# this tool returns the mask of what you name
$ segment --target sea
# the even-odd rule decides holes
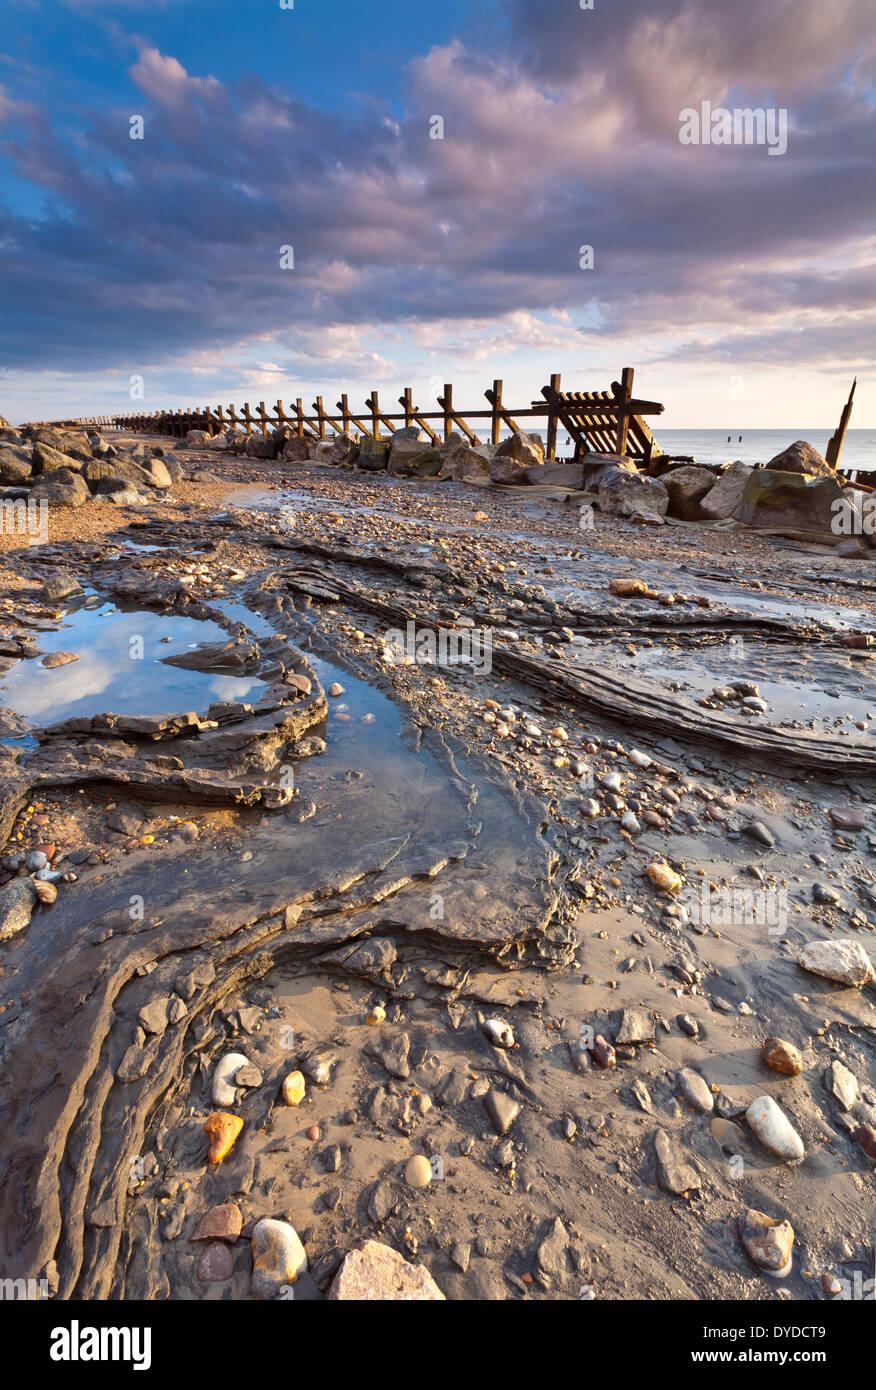
[[[655,437],[664,454],[690,456],[698,463],[717,465],[738,460],[750,465],[767,463],[795,440],[805,440],[824,455],[833,431],[829,429],[808,429],[804,428],[735,430],[707,429],[671,430],[661,429],[658,421],[654,426]],[[854,469],[862,471],[876,471],[876,429],[851,429],[847,431],[839,462],[841,470]],[[557,458],[571,457],[574,448],[569,437],[562,429],[557,432]],[[477,431],[485,438],[489,438],[489,431]]]

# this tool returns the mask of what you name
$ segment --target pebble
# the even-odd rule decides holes
[[[327,695],[333,698],[339,697],[345,693],[345,689],[339,682],[334,682],[327,689]]]
[[[839,1060],[832,1060],[822,1076],[825,1088],[837,1101],[843,1111],[849,1111],[857,1102],[859,1095],[858,1083],[854,1075]]]
[[[253,1229],[252,1238],[253,1267],[251,1288],[254,1297],[258,1299],[273,1299],[284,1286],[293,1285],[299,1275],[307,1270],[308,1262],[304,1247],[295,1229],[284,1221],[267,1218],[259,1221]]]
[[[225,1281],[231,1278],[234,1272],[234,1258],[228,1245],[221,1241],[214,1241],[206,1246],[201,1253],[196,1267],[196,1276],[200,1283],[220,1282]]]
[[[218,1164],[231,1150],[243,1128],[243,1121],[240,1117],[220,1112],[213,1112],[202,1127],[210,1140],[207,1158],[209,1164]]]
[[[794,1231],[790,1223],[780,1218],[773,1218],[753,1208],[748,1210],[738,1219],[738,1230],[741,1242],[751,1260],[766,1272],[777,1278],[784,1278],[791,1272]]]
[[[394,1249],[377,1241],[365,1240],[346,1255],[332,1283],[327,1298],[332,1301],[443,1301],[445,1297],[426,1268],[410,1264]]]
[[[613,1068],[616,1064],[616,1053],[614,1047],[601,1035],[597,1034],[588,1048],[589,1053],[600,1068],[605,1069]]]
[[[517,1117],[521,1108],[520,1104],[505,1093],[492,1087],[484,1097],[484,1105],[496,1133],[502,1137],[506,1134]]]
[[[405,1180],[410,1187],[417,1188],[425,1188],[431,1181],[432,1175],[431,1164],[429,1158],[420,1154],[409,1158],[405,1167]]]
[[[661,891],[673,894],[678,893],[682,885],[682,878],[666,864],[654,862],[647,866],[647,875],[652,884]]]
[[[42,904],[49,905],[55,902],[58,895],[58,891],[54,883],[38,879],[33,879],[33,888],[37,898]]]
[[[769,829],[760,821],[753,821],[742,828],[745,835],[764,846],[771,849],[775,844],[775,838]]]
[[[230,1202],[210,1208],[200,1219],[189,1241],[218,1241],[235,1242],[240,1235],[242,1227],[242,1217],[240,1209],[236,1204]]]
[[[235,1103],[237,1096],[236,1088],[233,1083],[238,1069],[249,1064],[249,1060],[243,1053],[233,1052],[226,1055],[218,1061],[214,1069],[212,1085],[212,1099],[214,1104],[221,1106],[229,1106]]]
[[[676,1083],[678,1091],[681,1096],[692,1109],[704,1114],[711,1113],[714,1108],[714,1098],[705,1080],[696,1072],[689,1068],[682,1068],[676,1075]]]
[[[507,1050],[513,1048],[515,1040],[513,1030],[507,1022],[498,1018],[490,1018],[483,1023],[483,1031],[494,1046]]]
[[[874,970],[868,954],[858,942],[848,937],[810,942],[797,956],[797,962],[803,969],[827,979],[853,987],[861,987],[873,978]]]
[[[805,1151],[803,1141],[775,1101],[770,1096],[760,1096],[750,1104],[745,1112],[747,1123],[762,1145],[772,1153],[786,1162],[798,1161],[804,1159]]]
[[[876,1129],[871,1125],[860,1125],[855,1130],[853,1136],[867,1157],[876,1161]]]
[[[785,1076],[796,1076],[801,1074],[803,1069],[803,1062],[799,1050],[792,1044],[782,1039],[775,1037],[769,1037],[763,1043],[761,1049],[761,1057],[765,1064],[772,1070]]]

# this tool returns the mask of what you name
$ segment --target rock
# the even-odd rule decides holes
[[[0,483],[7,485],[14,485],[23,483],[31,479],[32,469],[31,459],[24,450],[16,450],[8,448],[0,448]]]
[[[414,1155],[408,1161],[405,1168],[405,1180],[409,1186],[416,1188],[425,1188],[431,1181],[432,1173],[430,1161],[425,1155]]]
[[[714,1098],[705,1080],[696,1072],[689,1068],[681,1068],[676,1075],[676,1084],[679,1093],[690,1107],[700,1113],[711,1113],[714,1108]]]
[[[245,448],[246,456],[261,459],[273,459],[275,455],[275,447],[273,439],[262,435],[253,434],[248,436]]]
[[[761,1057],[765,1064],[772,1070],[783,1075],[792,1076],[801,1075],[803,1068],[803,1061],[800,1053],[794,1045],[782,1039],[772,1036],[764,1041],[761,1048]]]
[[[232,1277],[234,1272],[234,1258],[227,1244],[217,1241],[207,1245],[201,1253],[197,1264],[196,1275],[198,1280],[203,1283],[226,1281]]]
[[[0,942],[7,940],[28,926],[37,900],[33,889],[27,879],[14,879],[0,889]]]
[[[647,1013],[637,1010],[624,1009],[621,1014],[613,1040],[616,1045],[623,1044],[637,1044],[655,1041],[655,1022]]]
[[[214,1165],[220,1163],[234,1145],[243,1127],[243,1121],[240,1117],[220,1112],[213,1112],[204,1124],[203,1128],[209,1139],[207,1162]]]
[[[509,484],[525,483],[527,469],[540,466],[544,463],[543,446],[540,436],[526,434],[521,431],[515,431],[511,436],[500,443],[497,447],[490,463],[490,476],[493,482]]]
[[[331,442],[331,447],[329,453],[329,463],[336,466],[342,466],[349,465],[355,462],[359,451],[359,438],[347,432],[341,432]]]
[[[223,1241],[234,1243],[240,1235],[242,1227],[242,1215],[239,1207],[233,1203],[224,1203],[208,1210],[200,1219],[189,1241]]]
[[[514,1034],[509,1024],[500,1018],[489,1018],[483,1024],[483,1031],[494,1046],[507,1050],[514,1047]]]
[[[521,1108],[520,1104],[505,1093],[492,1087],[483,1098],[485,1108],[495,1131],[497,1135],[504,1136],[509,1130],[519,1113]]]
[[[653,1101],[646,1085],[640,1078],[636,1078],[630,1086],[630,1093],[642,1111],[649,1113],[653,1113]]]
[[[812,530],[832,534],[832,523],[836,515],[836,503],[842,498],[843,488],[835,476],[810,478],[806,474],[758,469],[753,472],[747,483],[739,511],[739,520],[746,525],[770,529]]]
[[[407,473],[409,465],[426,452],[423,442],[415,439],[400,437],[403,432],[397,431],[392,438],[389,449],[389,469],[394,473],[403,475]]]
[[[493,457],[492,446],[483,445],[476,447],[464,445],[451,453],[445,455],[439,477],[465,482],[488,482],[490,478],[490,465]]]
[[[251,1063],[247,1063],[240,1067],[234,1075],[234,1082],[236,1086],[246,1088],[252,1088],[259,1087],[262,1083],[262,1074],[259,1069]]]
[[[832,1060],[823,1075],[823,1083],[826,1089],[837,1101],[844,1111],[850,1110],[858,1100],[859,1092],[857,1080],[853,1074],[838,1060]]]
[[[582,490],[584,486],[584,468],[582,464],[547,463],[534,465],[526,469],[525,479],[530,485],[563,487],[577,491]]]
[[[646,596],[651,592],[647,583],[640,579],[619,577],[621,578],[612,578],[609,582],[609,589],[612,594],[622,597],[639,597]],[[620,787],[620,780],[618,776],[617,783]]]
[[[218,1061],[214,1069],[211,1094],[214,1104],[221,1106],[229,1106],[235,1103],[237,1096],[234,1080],[236,1073],[239,1068],[248,1064],[249,1060],[245,1055],[239,1052],[228,1053]]]
[[[766,1272],[777,1278],[784,1278],[791,1272],[794,1229],[787,1220],[772,1218],[755,1209],[749,1209],[738,1218],[738,1231],[741,1242],[751,1260]]]
[[[618,469],[605,476],[599,486],[598,494],[600,511],[612,515],[627,517],[638,511],[652,512],[665,517],[669,504],[669,494],[661,481],[641,474]]]
[[[45,905],[50,905],[56,901],[58,895],[58,891],[54,883],[41,880],[38,876],[33,879],[33,887],[39,902]]]
[[[409,1076],[411,1068],[409,1063],[410,1039],[407,1033],[402,1033],[397,1037],[377,1038],[372,1042],[366,1043],[364,1050],[369,1054],[377,1058],[391,1075],[403,1080]]]
[[[443,464],[442,457],[436,449],[427,449],[408,460],[405,466],[405,471],[409,476],[422,477],[439,477]]]
[[[34,446],[32,458],[32,470],[35,475],[45,475],[64,470],[77,473],[82,469],[83,460],[59,451],[41,442],[37,442]],[[88,459],[92,458],[89,451]]]
[[[835,471],[831,466],[815,448],[805,441],[796,441],[771,459],[765,466],[766,470],[804,474],[816,477],[820,476],[835,477]]]
[[[646,872],[649,879],[660,891],[672,894],[677,894],[682,886],[682,878],[667,865],[658,862],[654,862],[647,866]]]
[[[304,1098],[306,1089],[304,1076],[301,1072],[296,1070],[289,1073],[283,1080],[281,1088],[281,1095],[285,1105],[297,1106]]]
[[[588,1051],[598,1066],[602,1069],[612,1069],[616,1064],[616,1051],[601,1034],[597,1034],[588,1046]]]
[[[786,1162],[798,1161],[804,1159],[805,1153],[803,1141],[775,1101],[769,1096],[761,1096],[754,1100],[748,1107],[745,1113],[747,1123],[761,1144],[769,1151]]]
[[[695,1170],[687,1163],[676,1139],[662,1130],[658,1130],[655,1135],[654,1148],[655,1153],[657,1182],[662,1190],[674,1196],[683,1196],[692,1191],[698,1191],[701,1187],[701,1181]]]
[[[553,1221],[547,1234],[539,1245],[535,1258],[536,1276],[540,1282],[549,1284],[552,1279],[561,1278],[567,1273],[567,1251],[569,1243],[569,1236],[561,1220],[557,1217]]]
[[[464,1273],[468,1271],[471,1255],[471,1244],[464,1242],[455,1242],[449,1252],[449,1256],[452,1263]]]
[[[56,602],[74,594],[82,593],[82,587],[78,580],[68,573],[58,571],[45,580],[40,591],[42,598],[49,602]]]
[[[741,508],[744,491],[749,479],[755,470],[740,461],[736,461],[727,467],[714,485],[702,499],[700,503],[700,510],[703,517],[712,520],[736,519]]]
[[[385,440],[377,440],[365,436],[360,442],[357,463],[359,468],[368,471],[379,471],[388,468],[389,452],[389,443]]]
[[[292,435],[283,444],[280,456],[286,462],[303,462],[309,460],[309,442],[307,438],[302,436]]]
[[[761,821],[753,821],[742,828],[743,833],[756,842],[768,848],[775,846],[775,840],[770,830]]]
[[[809,943],[797,956],[797,963],[804,969],[818,976],[852,987],[861,987],[870,981],[874,974],[872,963],[865,949],[855,940],[848,938],[834,938]]]
[[[706,495],[716,484],[715,475],[707,468],[689,465],[674,468],[662,475],[660,479],[669,496],[668,515],[691,521],[699,519],[701,515],[701,502]]]
[[[330,1049],[322,1049],[311,1053],[302,1061],[301,1068],[305,1075],[317,1085],[324,1086],[330,1084],[332,1069],[338,1059],[336,1053]]]
[[[853,1136],[856,1141],[864,1153],[872,1160],[876,1160],[876,1129],[871,1125],[860,1125],[855,1130]]]
[[[381,1223],[389,1217],[397,1205],[397,1199],[390,1184],[384,1180],[375,1184],[370,1196],[368,1204],[368,1214],[371,1221],[375,1223]]]
[[[678,1016],[677,1022],[682,1032],[691,1037],[697,1038],[699,1034],[699,1025],[696,1019],[686,1013]]]
[[[252,1238],[253,1267],[251,1288],[254,1297],[258,1299],[274,1298],[283,1289],[294,1284],[299,1275],[307,1271],[308,1263],[304,1247],[295,1229],[284,1221],[267,1218],[259,1221],[253,1229]]]
[[[49,654],[43,658],[40,664],[47,669],[54,669],[78,661],[80,658],[78,654],[67,652],[55,652]]]
[[[333,1280],[327,1298],[332,1301],[444,1301],[444,1296],[425,1267],[411,1265],[397,1252],[384,1244],[366,1239],[346,1256]]]
[[[865,813],[859,807],[851,806],[830,808],[828,813],[830,821],[836,828],[846,830],[859,830],[864,828],[867,822]]]

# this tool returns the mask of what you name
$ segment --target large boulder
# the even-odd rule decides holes
[[[39,477],[32,488],[31,497],[37,501],[45,499],[50,507],[73,508],[80,506],[90,497],[88,485],[80,473],[68,468],[59,468]]]
[[[598,491],[601,481],[616,469],[632,473],[638,473],[636,462],[631,457],[624,455],[589,452],[581,460],[583,472],[583,485],[586,490]]]
[[[292,435],[283,446],[281,458],[285,461],[290,462],[303,462],[309,460],[309,442],[306,436]]]
[[[352,465],[355,461],[358,452],[359,444],[358,437],[348,432],[340,432],[331,442],[331,448],[329,452],[329,462],[334,465]]]
[[[760,528],[804,530],[831,532],[837,503],[842,497],[842,488],[835,476],[811,477],[805,474],[764,469],[758,469],[753,472],[746,485],[739,513],[739,520],[747,525]]]
[[[320,464],[327,465],[331,464],[331,456],[333,445],[333,441],[329,439],[316,439],[311,442],[309,455],[310,459],[315,462]]]
[[[245,449],[246,456],[261,459],[271,459],[275,458],[274,443],[271,438],[257,434],[251,434],[247,439]]]
[[[604,476],[599,486],[598,494],[600,510],[611,515],[629,517],[636,513],[653,513],[660,517],[665,516],[670,498],[662,481],[618,468]]]
[[[223,435],[226,451],[238,455],[242,455],[246,452],[247,437],[243,432],[234,428],[230,428]]]
[[[437,449],[427,449],[409,461],[406,466],[406,471],[410,476],[429,477],[436,477],[440,475],[442,464],[442,459],[440,453]]]
[[[213,437],[206,431],[198,429],[190,429],[187,433],[184,440],[184,446],[189,449],[198,450],[211,448],[215,447],[216,442]],[[221,447],[225,447],[224,439]]]
[[[114,462],[115,476],[124,480],[135,488],[168,488],[172,485],[171,475],[161,459],[150,457],[144,467],[130,459],[117,458]]]
[[[40,443],[62,454],[66,454],[83,462],[92,457],[91,445],[87,436],[84,432],[76,432],[62,431],[49,427],[38,427],[31,432],[31,437],[35,443]]]
[[[765,466],[770,471],[791,472],[807,474],[811,476],[833,476],[835,471],[819,452],[806,441],[796,441],[769,461]]]
[[[584,483],[584,469],[581,463],[548,463],[527,468],[525,474],[525,481],[532,485],[566,487],[572,490],[582,490]]]
[[[54,470],[65,468],[77,472],[81,470],[84,461],[74,456],[65,454],[43,442],[37,441],[34,446],[32,460],[33,473],[38,474],[47,474]],[[87,459],[91,459],[90,452]]]
[[[396,432],[391,441],[389,453],[389,468],[391,472],[398,474],[407,474],[409,464],[415,459],[422,455],[428,447],[422,439],[399,437],[400,432]]]
[[[360,441],[358,458],[357,462],[360,469],[371,471],[385,470],[388,466],[389,454],[389,442],[385,440],[377,440],[367,435]]]
[[[710,520],[737,519],[742,503],[743,494],[748,481],[755,470],[741,461],[735,461],[724,470],[715,484],[701,500],[700,510],[703,517]]]
[[[81,474],[93,492],[96,488],[98,483],[107,478],[116,478],[117,472],[115,464],[109,460],[93,459],[82,466]]]
[[[668,515],[690,521],[699,519],[701,515],[700,504],[705,496],[716,485],[716,478],[709,469],[692,465],[688,465],[675,468],[662,475],[660,479],[669,495]]]
[[[445,455],[438,477],[445,479],[451,479],[455,481],[488,482],[490,478],[490,466],[494,452],[491,445],[471,446],[464,442],[451,453]]]
[[[31,460],[26,451],[22,449],[0,446],[0,484],[11,485],[22,483],[31,478],[32,469]]]
[[[544,460],[544,452],[541,437],[536,434],[526,434],[521,431],[516,431],[507,439],[502,441],[496,449],[490,467],[490,475],[493,482],[507,484],[523,484],[526,480],[526,469],[543,464]]]

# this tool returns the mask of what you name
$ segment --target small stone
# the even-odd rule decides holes
[[[214,1069],[212,1085],[212,1099],[214,1104],[221,1106],[229,1106],[235,1103],[237,1096],[234,1079],[238,1070],[242,1067],[249,1065],[249,1060],[244,1054],[237,1052],[228,1053],[218,1061]]]
[[[761,1048],[761,1057],[765,1064],[772,1070],[783,1075],[792,1076],[801,1075],[803,1068],[803,1061],[800,1053],[794,1045],[782,1039],[776,1037],[772,1037],[765,1040]]]
[[[307,1270],[308,1262],[304,1247],[295,1229],[284,1221],[267,1218],[259,1221],[253,1229],[252,1238],[253,1268],[251,1285],[253,1296],[258,1299],[273,1299],[283,1289],[294,1284],[299,1275]]]
[[[45,905],[52,905],[56,900],[59,892],[53,883],[37,879],[33,879],[33,889],[39,902]]]
[[[871,1159],[876,1160],[876,1129],[870,1125],[860,1125],[855,1129],[853,1137],[859,1145],[863,1152]]]
[[[770,1096],[761,1096],[754,1100],[746,1109],[746,1120],[756,1137],[765,1148],[786,1162],[798,1161],[804,1159],[805,1151],[803,1141],[775,1101]]]
[[[196,1275],[200,1283],[218,1282],[225,1281],[231,1278],[234,1272],[234,1259],[229,1246],[221,1241],[216,1241],[207,1245],[201,1253],[197,1264]]]
[[[258,1068],[251,1063],[247,1062],[236,1071],[234,1075],[234,1081],[236,1086],[247,1088],[252,1088],[260,1086],[262,1082],[262,1074]]]
[[[840,1280],[833,1273],[827,1272],[822,1275],[821,1283],[824,1294],[828,1297],[835,1297],[842,1292],[843,1286]]]
[[[63,666],[77,661],[80,659],[78,655],[70,652],[55,652],[47,655],[43,658],[40,664],[47,669],[51,669]]]
[[[381,1181],[375,1184],[368,1203],[368,1214],[371,1221],[375,1223],[380,1223],[386,1220],[396,1207],[396,1198],[392,1188],[388,1182]]]
[[[240,1235],[242,1227],[242,1215],[239,1207],[233,1203],[226,1203],[209,1209],[200,1219],[190,1239],[192,1241],[225,1241],[234,1243]]]
[[[305,1132],[305,1137],[311,1142],[317,1142],[321,1136],[321,1132],[318,1125],[312,1125]]]
[[[616,1064],[616,1051],[601,1034],[597,1034],[587,1049],[598,1066],[603,1069],[613,1068]]]
[[[196,841],[199,837],[199,828],[195,823],[190,821],[181,823],[178,828],[178,832],[184,842],[190,843]]]
[[[14,880],[0,888],[0,941],[5,941],[23,929],[29,924],[37,900],[31,881],[22,878]]]
[[[510,1025],[500,1018],[490,1018],[483,1023],[483,1030],[493,1045],[507,1050],[514,1047],[514,1035]]]
[[[282,1100],[286,1105],[297,1106],[305,1097],[306,1086],[305,1079],[302,1073],[296,1070],[290,1073],[284,1078],[281,1089]]]
[[[491,1087],[484,1097],[484,1105],[496,1133],[502,1137],[506,1134],[520,1112],[521,1105],[503,1092]]]
[[[676,1082],[679,1093],[690,1107],[700,1113],[711,1113],[714,1108],[714,1098],[705,1080],[696,1072],[689,1068],[682,1068],[676,1075]]]
[[[405,1180],[410,1187],[417,1188],[425,1188],[431,1181],[432,1173],[430,1160],[422,1154],[410,1157],[405,1167]]]
[[[236,1141],[243,1127],[243,1121],[240,1117],[220,1112],[214,1112],[202,1126],[210,1141],[207,1157],[208,1164],[218,1164],[228,1154]]]
[[[667,865],[658,862],[654,862],[647,866],[647,876],[653,885],[661,891],[672,894],[678,893],[682,885],[682,878]]]
[[[839,1060],[832,1060],[824,1073],[823,1080],[825,1088],[837,1101],[844,1111],[850,1110],[858,1100],[859,1090],[856,1078]]]
[[[345,693],[344,687],[339,682],[334,682],[327,689],[327,695],[333,698],[339,697]]]
[[[698,1036],[699,1032],[699,1025],[696,1019],[687,1014],[678,1016],[678,1025],[682,1032],[694,1038]]]
[[[450,1254],[451,1262],[464,1273],[468,1270],[471,1256],[471,1244],[463,1242],[457,1242],[451,1247]]]
[[[775,844],[775,839],[771,831],[761,821],[753,821],[742,828],[744,834],[758,843],[768,848],[772,848]]]
[[[646,1013],[639,1010],[623,1009],[614,1037],[615,1045],[637,1044],[654,1041],[655,1037],[655,1021]]]
[[[674,1196],[683,1196],[692,1191],[701,1189],[701,1181],[694,1169],[686,1162],[676,1139],[662,1130],[657,1130],[655,1137],[655,1152],[657,1181],[661,1189]]]
[[[749,1209],[739,1218],[738,1227],[740,1239],[750,1259],[766,1272],[777,1278],[784,1278],[791,1272],[794,1229],[787,1220],[772,1218],[755,1209]]]
[[[874,977],[873,965],[865,949],[855,940],[848,938],[835,938],[811,942],[797,955],[797,963],[809,972],[851,987],[861,987]]]

